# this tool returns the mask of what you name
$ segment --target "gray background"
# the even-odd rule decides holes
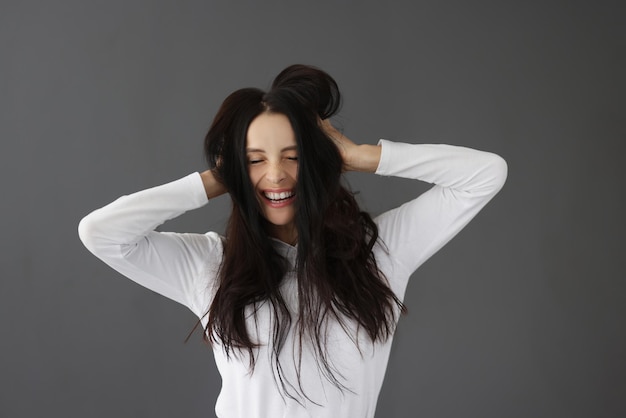
[[[274,74],[295,61],[318,65],[336,77],[346,98],[340,124],[357,142],[374,143],[380,137],[411,142],[444,142],[494,151],[509,161],[509,179],[504,189],[462,233],[414,275],[405,298],[411,313],[401,320],[376,417],[626,417],[626,327],[624,233],[625,193],[623,164],[625,147],[625,14],[621,2],[431,1],[352,2],[114,1],[1,1],[0,6],[1,269],[0,292],[0,417],[211,417],[220,382],[210,350],[195,336],[189,344],[182,343],[195,321],[189,310],[127,281],[88,253],[79,242],[75,227],[82,216],[119,196],[203,169],[201,141],[221,100],[234,89],[245,86],[267,87]],[[409,181],[354,174],[349,180],[366,208],[374,213],[396,206],[425,188]],[[220,230],[229,210],[227,198],[166,225],[166,229],[184,231]]]

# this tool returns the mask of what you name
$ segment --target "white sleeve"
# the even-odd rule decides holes
[[[457,146],[438,144],[415,144],[397,143],[381,140],[382,152],[376,174],[415,179],[435,184],[433,187],[413,200],[380,215],[375,220],[379,228],[380,237],[387,247],[393,270],[392,287],[401,298],[409,276],[422,264],[458,233],[489,201],[504,185],[507,174],[507,164],[502,158],[495,154]]]
[[[114,269],[143,286],[187,306],[200,317],[207,311],[209,285],[214,278],[222,256],[222,245],[220,237],[216,233],[200,234],[183,234],[154,231],[157,226],[188,211],[205,205],[208,201],[199,173],[194,173],[178,180],[122,197],[91,213],[81,220],[78,230],[80,238],[88,250]]]

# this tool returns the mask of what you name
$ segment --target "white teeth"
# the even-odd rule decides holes
[[[264,192],[264,195],[271,200],[283,200],[293,196],[293,191],[288,191],[290,192],[282,192],[278,193],[270,192]]]

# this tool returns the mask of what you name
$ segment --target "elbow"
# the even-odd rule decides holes
[[[90,252],[95,253],[97,249],[98,245],[97,232],[97,228],[96,223],[91,215],[88,215],[81,219],[78,225],[78,235],[80,239],[83,244]]]
[[[506,181],[508,173],[508,166],[506,161],[498,155],[493,153],[486,152],[483,154],[484,158],[479,171],[480,180],[473,192],[479,195],[491,198],[497,194],[503,187]]]
[[[106,262],[115,258],[120,254],[120,249],[122,245],[119,239],[115,240],[111,233],[111,226],[106,217],[103,217],[99,210],[97,210],[81,219],[78,225],[78,235],[81,241],[86,248],[90,252],[98,258]]]
[[[491,166],[491,170],[493,178],[494,193],[497,193],[504,185],[506,181],[508,174],[508,165],[506,161],[500,155],[493,154],[493,160]]]

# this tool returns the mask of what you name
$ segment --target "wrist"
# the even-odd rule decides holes
[[[212,170],[207,170],[201,173],[200,173],[208,200],[214,198],[222,194],[226,193],[225,187],[216,179]]]
[[[348,169],[353,171],[374,173],[378,167],[381,155],[381,147],[378,145],[361,144],[354,147],[349,160]]]

